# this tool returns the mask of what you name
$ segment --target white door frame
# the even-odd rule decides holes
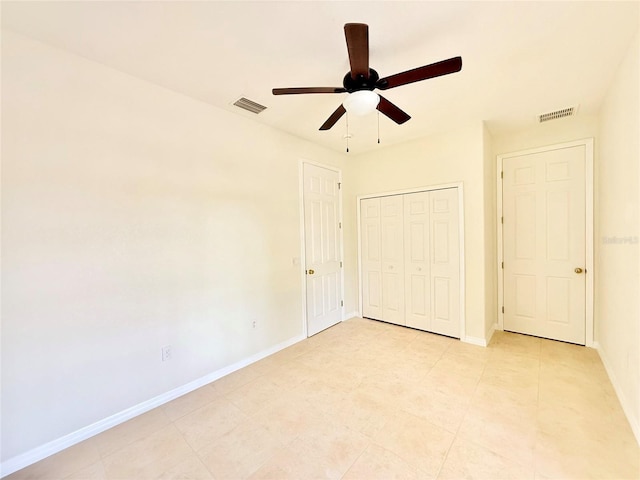
[[[414,188],[361,195],[357,196],[357,250],[358,272],[358,315],[362,317],[363,306],[362,277],[361,220],[361,200],[369,198],[422,192],[452,188],[457,188],[458,193],[459,211],[459,221],[460,281],[460,340],[464,342],[473,343],[478,343],[477,339],[471,338],[466,336],[465,284],[464,227],[464,208],[463,181],[454,183],[433,185]]]
[[[594,230],[593,207],[594,190],[593,173],[594,142],[593,137],[579,140],[497,155],[497,237],[498,261],[497,265],[498,271],[498,322],[497,329],[504,331],[504,271],[502,267],[504,259],[503,236],[503,226],[501,220],[503,216],[503,199],[502,180],[503,162],[511,158],[526,155],[579,146],[585,146],[585,225],[586,271],[585,300],[586,304],[585,346],[594,348],[594,324],[593,320],[594,314]]]
[[[299,274],[301,279],[302,289],[302,324],[304,337],[308,338],[307,307],[307,287],[305,265],[306,267],[305,228],[304,205],[304,164],[307,164],[333,171],[338,174],[338,180],[340,184],[338,203],[338,220],[342,226],[343,219],[342,178],[342,170],[336,167],[304,159],[299,159],[299,205],[300,227],[300,255]],[[345,321],[344,314],[344,263],[342,265],[340,274],[341,278],[341,291],[340,291],[342,303],[341,310],[341,321]],[[340,257],[342,262],[344,262],[344,247],[343,228],[340,228],[339,236],[340,246]]]

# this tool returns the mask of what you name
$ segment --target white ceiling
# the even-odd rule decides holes
[[[317,86],[340,86],[349,66],[342,25],[350,21],[369,24],[370,64],[382,77],[459,55],[463,58],[462,72],[388,90],[383,95],[413,117],[400,127],[380,115],[381,144],[388,145],[484,120],[494,134],[535,125],[537,114],[579,104],[579,115],[596,113],[616,69],[639,27],[639,1],[565,2],[411,2],[389,1],[330,2],[154,1],[132,2],[2,2],[2,26],[170,89],[339,151],[344,151],[346,127],[344,117],[329,132],[317,130],[347,94],[272,96],[272,87]],[[376,147],[377,114],[350,118],[351,151],[359,153]],[[258,116],[231,105],[241,95],[269,107]]]

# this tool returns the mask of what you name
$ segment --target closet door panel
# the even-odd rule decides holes
[[[362,316],[383,321],[382,304],[381,239],[381,221],[380,198],[361,199],[361,231],[362,291]]]
[[[431,313],[429,260],[430,244],[429,212],[430,208],[429,192],[420,192],[404,195],[404,229],[405,257],[404,261],[405,271],[405,317],[407,326],[424,330],[429,330]]]
[[[404,244],[403,197],[397,194],[396,196],[380,197],[381,223],[381,252],[382,259],[381,263],[382,281],[382,319],[389,322],[405,326],[404,263]]]
[[[431,233],[430,268],[431,325],[429,331],[455,337],[460,337],[459,287],[460,283],[459,220],[458,191],[453,187],[452,189],[435,190],[430,192],[430,229]]]

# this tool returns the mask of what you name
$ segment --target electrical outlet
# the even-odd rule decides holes
[[[167,345],[167,346],[162,347],[162,362],[167,361],[171,359],[172,357],[172,349],[171,345]]]

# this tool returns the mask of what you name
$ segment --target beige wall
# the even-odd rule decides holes
[[[349,295],[347,299],[347,311],[358,310],[358,286],[356,254],[357,242],[357,226],[355,222],[357,207],[357,197],[361,195],[379,193],[458,182],[463,182],[464,194],[465,256],[466,284],[466,337],[485,340],[486,298],[492,294],[486,290],[485,265],[486,260],[485,233],[485,216],[484,197],[485,193],[483,148],[484,134],[482,124],[474,124],[458,130],[413,141],[348,158],[345,169],[350,180],[344,192],[345,221],[349,217],[349,229],[345,231],[345,244],[350,246],[348,262],[349,266],[347,282]]]
[[[497,227],[496,223],[497,213],[497,207],[496,174],[497,166],[493,149],[493,138],[487,127],[483,124],[483,136],[484,202],[485,234],[484,238],[485,246],[485,309],[485,338],[489,339],[497,326],[498,316],[498,290],[497,247]]]
[[[302,335],[302,287],[299,266],[293,265],[293,257],[300,257],[299,160],[305,159],[341,166],[344,156],[132,77],[5,31],[2,40],[2,297],[2,461],[8,459],[286,341]],[[161,363],[161,346],[172,345],[173,360]]]
[[[638,369],[638,245],[602,243],[604,236],[638,236],[638,41],[618,73],[603,110],[601,131],[596,117],[580,116],[492,137],[483,124],[467,125],[453,131],[360,155],[336,153],[56,49],[3,32],[2,151],[2,461],[287,341],[302,335],[302,287],[299,269],[291,260],[300,256],[298,161],[305,159],[343,168],[344,187],[345,312],[358,310],[356,197],[361,195],[456,182],[464,184],[467,337],[486,339],[496,320],[496,154],[596,136],[596,289],[596,338],[637,425],[640,412]],[[173,346],[173,360],[160,362],[160,346]],[[258,320],[259,329],[250,329],[251,321]]]
[[[533,125],[528,129],[492,135],[492,143],[494,158],[498,155],[534,148],[567,142],[587,138],[597,137],[598,131],[598,117],[590,115],[583,115],[579,114],[574,117],[569,117]]]
[[[596,337],[603,360],[639,442],[640,438],[640,243],[640,119],[640,78],[639,71],[640,55],[639,40],[637,35],[617,73],[602,108],[599,149],[600,161],[596,169],[597,196],[596,201],[596,213],[598,220],[598,228],[596,234],[596,302],[595,319]]]

